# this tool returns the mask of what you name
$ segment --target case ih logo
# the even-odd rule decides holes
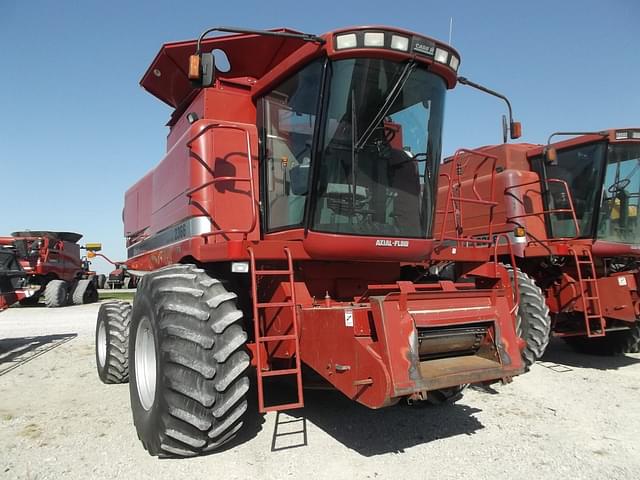
[[[376,240],[376,246],[379,247],[402,247],[407,248],[409,245],[409,241],[405,240],[393,240],[380,239]]]
[[[435,51],[435,46],[420,42],[421,41],[416,41],[413,46],[413,50],[420,53],[431,56],[433,56]]]

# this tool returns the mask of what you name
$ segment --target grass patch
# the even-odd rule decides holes
[[[38,425],[34,423],[30,423],[23,428],[18,434],[24,437],[34,440],[38,438],[42,435],[42,429]]]
[[[119,292],[115,290],[113,291],[103,292],[99,292],[99,300],[117,300],[132,301],[134,297],[134,292]]]

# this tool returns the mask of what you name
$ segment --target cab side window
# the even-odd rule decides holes
[[[318,99],[320,89],[323,60],[316,60],[279,85],[263,98],[260,103],[261,134],[263,145],[263,173],[266,179],[266,192],[264,200],[266,204],[267,232],[302,225],[306,201],[311,165],[312,145]]]

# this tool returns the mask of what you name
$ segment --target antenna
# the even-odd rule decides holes
[[[453,21],[453,17],[450,17],[449,31],[449,35],[448,44],[451,45],[452,37]]]

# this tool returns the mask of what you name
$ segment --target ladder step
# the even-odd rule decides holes
[[[287,340],[293,340],[296,338],[295,334],[288,334],[284,335],[276,335],[261,337],[257,340],[260,342],[280,341]]]
[[[277,411],[290,410],[302,408],[304,407],[304,403],[302,402],[295,402],[297,403],[292,403],[279,405],[269,406],[265,406],[263,409],[264,412],[272,412]]]
[[[292,307],[295,305],[291,302],[266,302],[262,303],[258,303],[255,305],[259,308],[276,307]]]
[[[292,369],[283,369],[279,370],[261,371],[259,376],[266,377],[282,376],[287,375],[295,375],[299,373],[298,369],[294,368]]]

